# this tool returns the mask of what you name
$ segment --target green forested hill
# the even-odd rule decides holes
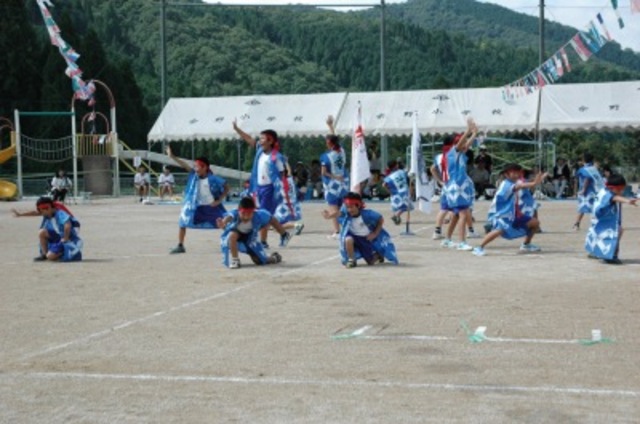
[[[306,7],[264,7],[176,6],[174,1],[167,6],[167,81],[169,97],[326,92],[343,90],[366,91],[379,89],[379,14],[375,11],[343,13]],[[407,3],[388,7],[386,74],[385,88],[389,90],[498,86],[511,82],[534,69],[539,61],[536,44],[537,22],[534,18],[470,0],[411,0]],[[135,147],[144,146],[147,132],[160,111],[160,0],[54,0],[52,12],[64,38],[82,55],[78,63],[85,72],[85,79],[98,78],[111,86],[118,103],[120,137]],[[9,116],[17,105],[37,110],[68,107],[71,92],[69,79],[64,75],[64,63],[58,52],[50,45],[34,0],[3,0],[0,4],[0,16],[12,16],[0,34],[0,71],[3,77],[0,99],[0,116]],[[574,71],[563,78],[561,82],[583,82],[640,79],[640,56],[612,44],[605,47],[599,57],[582,64],[574,57]],[[576,31],[559,25],[548,24],[549,51],[568,40]],[[66,130],[64,122],[40,124],[39,131],[57,136]]]

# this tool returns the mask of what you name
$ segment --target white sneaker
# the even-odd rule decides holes
[[[434,241],[435,240],[439,240],[444,238],[445,237],[441,234],[443,233],[434,232],[432,237]]]
[[[460,251],[469,251],[473,250],[473,247],[467,243],[463,241],[464,242],[459,243],[456,248]]]
[[[326,237],[329,239],[338,240],[339,238],[339,233],[336,232],[332,234]]]
[[[483,247],[477,247],[473,249],[472,254],[479,257],[487,255]]]
[[[523,243],[520,247],[520,251],[527,252],[540,252],[541,250],[541,248],[531,243],[527,244],[525,244]]]
[[[445,239],[440,243],[441,247],[446,248],[452,248],[456,247],[456,244],[450,239]]]
[[[229,266],[230,269],[237,269],[241,267],[239,258],[231,258]]]

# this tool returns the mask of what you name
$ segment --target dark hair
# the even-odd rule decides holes
[[[618,174],[612,174],[607,180],[607,185],[616,186],[626,186],[626,181],[624,177],[622,175]]]
[[[36,202],[36,206],[38,209],[41,205],[48,204],[52,207],[53,207],[53,199],[49,197],[43,196],[44,197],[40,197]]]
[[[443,146],[448,146],[454,144],[454,142],[456,138],[457,135],[456,134],[452,134],[446,136],[443,141]]]
[[[389,160],[387,165],[390,170],[392,170],[399,166],[398,163],[398,161],[394,159],[390,159],[392,160]]]
[[[594,156],[590,153],[584,153],[583,158],[584,162],[587,163],[592,163],[594,159]]]
[[[199,161],[200,161],[206,164],[206,165],[208,169],[210,167],[210,163],[208,159],[205,157],[198,157],[194,160]]]
[[[269,129],[265,130],[262,130],[260,134],[264,135],[271,139],[272,143],[274,143],[274,144],[278,142],[278,136],[276,131]]]
[[[254,200],[252,197],[246,196],[241,199],[239,203],[239,208],[248,209],[255,209],[256,205]]]
[[[516,163],[507,163],[503,168],[501,172],[503,174],[504,174],[511,171],[520,171],[523,169],[522,166]]]

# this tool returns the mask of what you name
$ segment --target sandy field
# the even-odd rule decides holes
[[[486,258],[439,247],[432,237],[435,215],[414,214],[413,235],[398,235],[405,227],[391,224],[389,203],[371,203],[367,206],[383,212],[395,240],[401,264],[349,269],[340,266],[336,241],[328,239],[329,223],[321,218],[322,203],[304,203],[305,231],[284,249],[271,248],[283,254],[283,264],[258,268],[245,258],[241,270],[228,270],[221,266],[218,231],[187,231],[186,255],[167,254],[176,243],[179,205],[142,205],[131,198],[101,199],[69,206],[81,222],[85,261],[71,264],[34,263],[38,218],[13,218],[9,208],[31,209],[35,202],[0,203],[0,341],[0,423],[636,423],[640,420],[640,208],[624,207],[625,236],[621,249],[622,266],[607,265],[587,258],[583,248],[587,219],[580,232],[571,231],[575,208],[574,201],[544,201],[540,212],[544,231],[534,240],[544,251],[534,254],[519,254],[519,241],[498,240],[488,247]],[[477,230],[481,230],[489,202],[476,204]],[[600,330],[602,341],[591,344],[593,330]]]

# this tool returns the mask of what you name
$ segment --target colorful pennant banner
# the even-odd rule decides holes
[[[537,68],[525,76],[503,87],[503,98],[507,101],[532,93],[548,84],[556,83],[564,75],[572,70],[566,48],[570,46],[582,61],[586,61],[593,55],[599,52],[606,43],[613,40],[604,21],[602,14],[598,13],[595,20],[591,20],[585,31],[579,31],[563,46]],[[624,23],[618,9],[618,0],[611,0],[611,4],[617,17],[620,28],[624,28]],[[631,0],[631,11],[640,12],[640,0]]]
[[[54,7],[50,0],[37,0],[38,5],[40,10],[50,38],[51,44],[57,47],[67,65],[65,73],[71,80],[75,98],[81,100],[88,101],[89,106],[93,106],[95,102],[94,94],[96,89],[93,80],[86,82],[81,78],[83,73],[76,63],[80,56],[60,35],[61,32],[46,6]]]

